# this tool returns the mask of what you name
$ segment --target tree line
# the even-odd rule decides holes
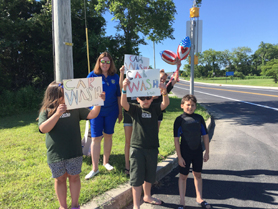
[[[243,78],[246,76],[270,76],[274,78],[275,83],[277,83],[278,75],[278,44],[265,43],[262,41],[258,47],[258,49],[252,54],[250,47],[239,47],[235,48],[231,51],[227,50],[222,51],[218,51],[211,49],[199,53],[198,58],[199,64],[194,67],[194,77],[212,78],[213,77],[223,77],[227,71],[233,71],[235,77]],[[185,71],[183,75],[188,77],[190,74],[190,65],[188,64],[183,67]]]
[[[119,69],[123,62],[124,54],[139,54],[139,44],[146,44],[145,39],[146,38],[158,43],[167,38],[174,39],[172,25],[176,11],[175,5],[172,0],[159,0],[157,1],[149,0],[71,0],[71,19],[72,25],[74,78],[86,77],[88,73],[86,40],[85,29],[85,11],[89,38],[90,68],[93,69],[95,61],[100,54],[105,51],[109,51],[115,62],[116,67]],[[44,89],[54,78],[52,34],[52,0],[15,0],[11,1],[7,0],[0,0],[0,92],[0,96],[5,90],[16,91],[22,88],[30,86],[39,89]],[[103,16],[105,12],[110,12],[117,23],[115,35],[106,36],[106,22]]]

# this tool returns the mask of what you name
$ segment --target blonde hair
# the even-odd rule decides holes
[[[39,112],[46,111],[48,111],[48,117],[49,117],[55,113],[59,105],[59,101],[61,97],[64,97],[63,88],[63,84],[61,83],[56,83],[54,80],[53,82],[49,84],[45,92],[44,97],[42,102],[42,106]]]
[[[108,57],[110,61],[110,66],[108,71],[108,75],[114,75],[117,71],[116,67],[115,66],[114,62],[111,55],[107,52],[103,52],[98,58],[95,65],[94,69],[94,73],[98,75],[102,74],[102,71],[100,67],[100,60],[104,57]]]

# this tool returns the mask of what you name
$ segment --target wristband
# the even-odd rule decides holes
[[[122,89],[122,93],[125,94],[126,94],[126,91]]]
[[[166,92],[165,94],[161,94],[164,96],[168,95],[167,94]]]

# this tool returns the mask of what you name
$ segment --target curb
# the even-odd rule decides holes
[[[83,209],[121,209],[125,207],[131,203],[132,201],[132,187],[128,184],[130,183],[124,183],[126,184],[121,185],[117,188],[110,190],[99,196],[93,199],[79,208]],[[156,176],[157,181],[161,180],[164,177],[169,174],[172,170],[178,166],[178,161],[177,156],[178,155],[174,154],[169,156],[163,161],[158,163],[157,167]],[[211,116],[206,122],[208,128],[208,132],[210,132],[211,126]]]
[[[122,185],[121,185],[117,188],[108,191],[85,204],[80,207],[82,209],[120,209],[126,206],[132,202],[132,187],[128,184],[130,183],[126,183]],[[174,154],[169,156],[163,161],[158,163],[157,167],[156,176],[156,180],[158,181],[160,180],[172,171],[178,164],[177,156],[178,155]]]

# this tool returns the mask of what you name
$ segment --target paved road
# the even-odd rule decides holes
[[[223,86],[216,86],[201,84],[195,84],[195,94],[199,102],[206,106],[214,117],[215,125],[210,146],[210,160],[204,164],[203,177],[203,197],[216,208],[278,208],[278,121],[278,90],[270,89],[271,90],[263,89]],[[157,197],[165,201],[164,206],[152,206],[145,204],[140,205],[142,209],[153,208],[177,208],[179,201],[178,189],[177,185],[178,179],[178,169],[174,169],[171,173],[164,178],[156,185],[152,189],[153,196]],[[195,193],[192,174],[189,175],[186,198],[188,208],[200,208],[195,201]],[[177,96],[182,97],[189,92],[189,83],[182,81],[176,85],[173,91]]]

